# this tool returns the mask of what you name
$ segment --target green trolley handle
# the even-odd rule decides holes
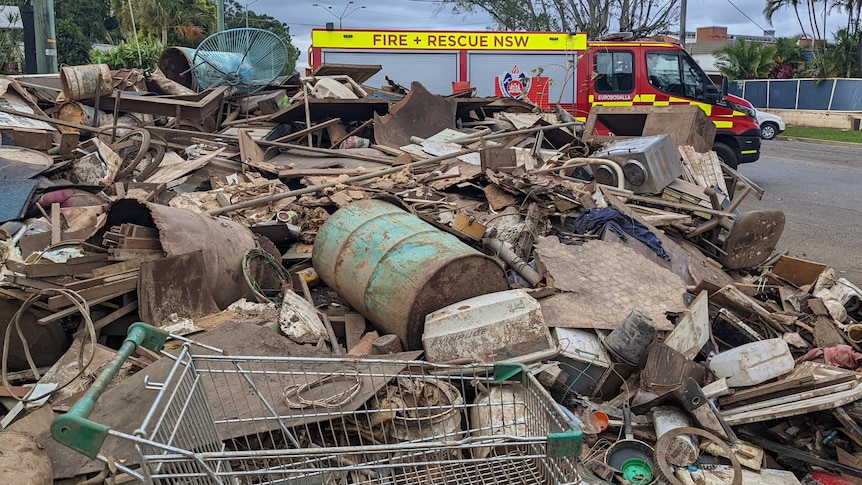
[[[76,402],[68,412],[55,418],[51,426],[51,433],[54,440],[92,459],[96,458],[110,430],[107,426],[91,421],[88,418],[95,406],[97,401],[130,355],[141,345],[155,352],[160,352],[167,338],[168,334],[162,330],[139,321],[129,327],[127,336],[116,355],[94,382],[85,394]]]

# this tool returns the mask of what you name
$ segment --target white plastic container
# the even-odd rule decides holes
[[[582,395],[593,397],[599,394],[603,385],[613,370],[613,364],[611,359],[595,332],[580,329],[554,328],[553,332],[562,350],[561,354],[556,358],[562,365],[562,369],[565,374],[566,387]]]
[[[538,302],[523,290],[515,289],[478,296],[448,306],[427,315],[422,340],[427,360],[431,362],[451,362],[456,361],[486,363],[524,358],[533,354],[540,354],[555,348],[555,344],[545,323]]]
[[[709,363],[709,368],[718,378],[727,377],[727,384],[731,387],[743,387],[756,385],[789,372],[794,369],[794,360],[786,342],[780,338],[774,338],[746,344],[718,354]]]

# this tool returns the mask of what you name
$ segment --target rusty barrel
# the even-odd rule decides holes
[[[454,303],[480,295],[509,289],[503,267],[494,259],[475,250],[452,235],[438,229],[418,217],[391,204],[377,200],[362,200],[342,208],[333,214],[320,229],[314,244],[312,260],[315,269],[323,281],[384,333],[398,335],[406,351],[421,349],[425,318],[427,314]]]
[[[106,64],[92,64],[94,65],[72,66],[65,66],[60,69],[60,79],[63,93],[68,100],[74,101],[94,98],[98,95],[105,96],[112,94],[113,82],[111,71]]]
[[[196,51],[194,48],[182,47],[168,47],[162,53],[159,59],[158,64],[159,68],[168,79],[175,81],[186,87],[195,90],[199,90],[192,74],[193,59]]]

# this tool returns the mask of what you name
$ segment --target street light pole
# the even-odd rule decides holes
[[[686,40],[686,20],[687,4],[687,0],[681,0],[680,11],[680,44],[685,50]]]
[[[249,28],[249,24],[248,9],[249,6],[257,2],[259,0],[254,0],[250,2],[245,4],[245,18],[246,28]]]
[[[351,0],[346,3],[340,15],[334,12],[332,6],[327,6],[315,3],[313,6],[322,8],[330,14],[339,20],[339,29],[342,29],[343,25],[343,19],[351,14],[357,10],[367,8],[363,5],[354,7],[352,10],[348,11],[350,5],[355,2]]]

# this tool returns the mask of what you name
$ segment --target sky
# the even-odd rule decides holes
[[[310,1],[302,0],[237,0],[249,9],[259,14],[268,14],[288,24],[294,46],[300,49],[301,56],[296,68],[307,67],[307,51],[311,41],[311,28],[324,28],[328,21],[347,29],[450,30],[486,30],[492,23],[486,14],[463,15],[454,13],[447,7],[440,11],[435,0],[314,0]],[[793,9],[779,11],[774,15],[772,27],[767,22],[762,13],[766,0],[687,0],[686,26],[688,31],[694,31],[697,27],[714,26],[728,26],[728,34],[763,35],[763,30],[774,30],[777,37],[788,37],[801,34]],[[846,17],[834,12],[827,20],[830,32],[847,24]],[[802,16],[805,23],[807,13],[803,11]],[[806,21],[806,30],[810,30]]]

